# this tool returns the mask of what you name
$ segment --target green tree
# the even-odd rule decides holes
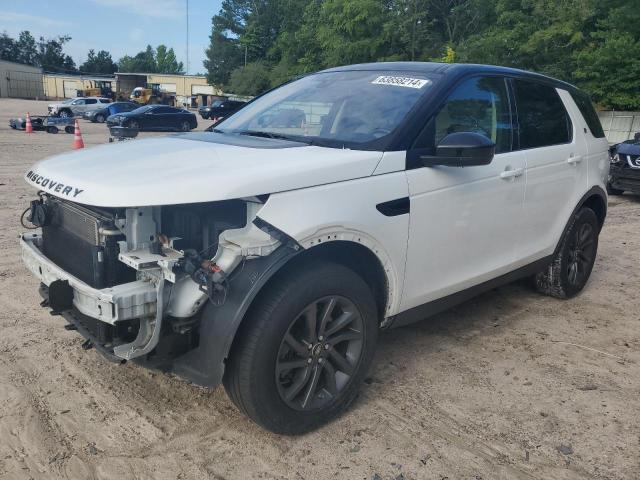
[[[640,10],[632,4],[620,2],[608,11],[608,14],[597,22],[595,30],[587,37],[585,48],[574,54],[576,66],[575,76],[576,82],[593,96],[594,100],[603,107],[621,109],[640,109]]]
[[[60,36],[52,39],[47,39],[40,37],[38,45],[38,63],[45,71],[73,73],[77,72],[75,63],[71,57],[63,52],[63,48],[66,43],[71,40],[71,36]]]
[[[5,32],[0,35],[0,59],[9,61],[18,62],[20,53],[18,46],[16,41]]]
[[[509,66],[540,72],[574,83],[590,92],[601,105],[625,108],[640,104],[638,82],[638,43],[640,39],[640,8],[638,1],[620,0],[223,0],[220,12],[212,18],[212,29],[205,64],[209,81],[226,89],[232,83],[248,90],[252,74],[256,74],[255,85],[264,85],[265,69],[272,87],[298,75],[341,64],[375,61],[408,60],[484,63]],[[244,63],[255,64],[243,70]]]
[[[117,66],[113,60],[110,53],[104,50],[101,50],[96,54],[94,50],[90,49],[88,53],[88,58],[84,63],[80,65],[79,70],[86,73],[103,74],[111,74],[117,71]]]
[[[24,31],[20,32],[17,43],[17,47],[19,51],[18,62],[31,65],[38,65],[38,50],[35,38],[31,35],[30,31]]]
[[[245,50],[240,41],[245,31],[245,27],[252,10],[252,2],[245,0],[223,0],[219,13],[212,17],[212,27],[209,46],[206,50],[204,65],[207,70],[207,76],[209,83],[219,86],[225,85],[229,80],[232,72],[237,68],[242,65],[245,57]]]
[[[126,55],[119,59],[118,64],[118,71],[122,72],[141,73],[157,73],[180,74],[184,73],[183,63],[177,61],[173,48],[168,48],[162,44],[155,49],[151,45],[147,45],[146,49],[138,53],[133,57]]]
[[[324,65],[329,66],[373,61],[388,54],[387,46],[389,41],[384,28],[388,13],[384,3],[377,0],[327,0],[322,4],[317,30],[317,35],[322,51],[322,61]]]
[[[180,74],[184,73],[183,63],[177,61],[175,53],[173,48],[168,48],[162,44],[157,47],[155,59],[156,59],[156,69],[157,73],[176,74]]]
[[[239,67],[231,73],[227,88],[231,92],[235,94],[255,96],[267,90],[271,84],[269,68],[262,63],[258,62],[246,64],[246,67]]]

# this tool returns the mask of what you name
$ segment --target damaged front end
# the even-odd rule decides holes
[[[152,367],[175,372],[198,384],[212,386],[220,382],[226,357],[236,330],[247,308],[261,286],[274,271],[300,249],[296,242],[257,216],[267,198],[259,197],[205,203],[134,208],[102,208],[90,207],[43,194],[32,204],[28,219],[38,230],[23,235],[21,241],[24,263],[40,280],[44,306],[50,307],[52,314],[64,316],[69,322],[68,329],[77,329],[86,339],[85,348],[94,347],[112,361],[136,360]]]

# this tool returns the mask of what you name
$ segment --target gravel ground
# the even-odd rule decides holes
[[[0,287],[0,479],[110,478],[161,479],[437,479],[640,479],[640,312],[637,289],[640,278],[640,198],[626,196],[612,198],[595,269],[583,295],[567,302],[539,296],[522,283],[497,289],[457,308],[416,325],[383,334],[371,374],[357,402],[347,414],[319,431],[297,438],[277,436],[261,430],[237,412],[220,388],[211,391],[191,386],[174,377],[151,372],[134,365],[119,366],[106,362],[94,350],[83,352],[79,334],[63,330],[64,321],[39,307],[38,281],[22,267],[18,246],[19,216],[35,193],[21,177],[37,159],[72,149],[73,135],[37,133],[30,135],[8,129],[9,117],[46,112],[45,102],[0,99]],[[86,146],[107,142],[106,126],[80,122]]]

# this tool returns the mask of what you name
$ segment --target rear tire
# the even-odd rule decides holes
[[[584,288],[590,276],[596,258],[600,225],[594,210],[585,207],[578,211],[575,215],[561,242],[559,250],[555,253],[552,261],[548,268],[536,275],[534,280],[537,290],[547,295],[563,299],[567,299],[575,296]]]
[[[189,122],[185,121],[186,122],[182,122],[181,126],[180,131],[184,132],[188,132],[191,130],[191,126]]]
[[[60,130],[56,127],[54,126],[50,126],[48,127],[47,128],[47,133],[53,134],[57,134],[59,131]]]
[[[290,272],[267,288],[255,302],[237,335],[226,369],[223,382],[228,395],[239,410],[265,429],[282,434],[301,434],[327,423],[348,408],[355,398],[368,370],[373,357],[379,328],[376,305],[370,289],[360,276],[342,265],[318,262]]]

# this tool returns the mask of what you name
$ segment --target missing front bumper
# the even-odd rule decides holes
[[[155,316],[157,304],[157,294],[155,285],[149,281],[139,280],[102,289],[97,289],[92,287],[60,268],[43,254],[39,247],[42,241],[41,235],[33,233],[23,235],[20,241],[23,261],[28,269],[44,284],[48,286],[58,280],[66,281],[73,290],[73,306],[82,314],[112,325],[119,321],[129,320],[144,317]]]
[[[148,354],[157,346],[162,328],[164,280],[162,276],[152,281],[137,281],[103,289],[95,289],[66,272],[42,254],[39,248],[41,236],[37,234],[26,234],[21,239],[22,254],[25,265],[42,282],[40,292],[44,299],[43,306],[52,307],[52,314],[63,316],[71,324],[108,359],[120,361],[133,359]]]

